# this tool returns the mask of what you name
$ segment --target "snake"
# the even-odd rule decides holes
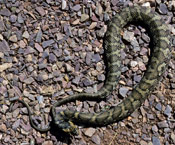
[[[104,50],[105,54],[107,71],[106,72],[106,78],[103,86],[100,90],[95,93],[79,93],[59,100],[52,106],[51,110],[54,123],[58,128],[67,133],[72,134],[77,134],[77,124],[92,126],[96,127],[109,125],[122,120],[132,114],[136,109],[140,107],[145,100],[151,93],[162,77],[167,67],[171,57],[171,35],[169,30],[167,24],[165,24],[160,15],[155,12],[150,8],[137,5],[132,5],[134,6],[127,7],[116,13],[116,15],[112,18],[107,27],[107,31],[104,38]],[[147,68],[142,78],[138,84],[134,87],[131,93],[128,97],[124,98],[122,102],[115,106],[103,111],[95,113],[87,113],[66,109],[57,113],[55,108],[64,104],[78,100],[100,100],[105,98],[115,89],[118,82],[120,78],[121,72],[121,58],[120,53],[122,46],[121,41],[121,33],[124,27],[132,23],[139,24],[143,24],[147,30],[151,39],[150,47],[151,49],[151,54],[147,66]],[[24,101],[20,100],[27,108],[29,113],[29,117],[31,124],[36,130],[41,131],[46,131],[50,130],[50,127],[43,129],[38,127],[33,123],[30,110],[28,105]]]

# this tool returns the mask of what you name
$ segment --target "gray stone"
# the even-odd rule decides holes
[[[166,120],[162,121],[157,123],[159,128],[165,128],[169,127],[169,126]]]
[[[71,82],[75,84],[78,85],[80,80],[80,76],[76,76],[75,79],[71,80],[73,81]]]
[[[17,16],[15,15],[11,15],[9,20],[11,21],[9,22],[15,23],[17,19]]]
[[[153,136],[152,139],[152,141],[153,145],[161,145],[160,141],[158,137]]]
[[[92,53],[91,52],[87,52],[85,60],[87,65],[90,65],[91,63],[92,57]]]
[[[149,36],[144,33],[142,33],[142,38],[145,42],[149,43],[150,40]]]
[[[170,117],[171,115],[172,107],[169,105],[167,105],[165,110],[164,113],[166,116]]]
[[[160,13],[165,15],[166,13],[167,15],[168,10],[166,4],[165,3],[161,3],[160,6],[159,11]]]
[[[24,23],[24,20],[20,13],[19,12],[17,19],[18,23]]]
[[[4,16],[8,16],[7,17],[11,15],[11,12],[6,8],[5,8],[0,11],[0,15]]]
[[[52,53],[50,53],[49,56],[49,62],[52,63],[56,62],[57,60],[56,56]]]
[[[155,106],[158,111],[161,111],[162,110],[162,106],[161,103],[159,103]]]
[[[37,40],[35,41],[40,43],[42,38],[42,36],[43,34],[41,29],[40,28],[38,32],[35,40]],[[45,44],[46,42],[48,41],[44,42],[46,41],[42,42],[45,43],[43,45],[47,45]]]
[[[133,41],[134,37],[134,32],[125,31],[123,35],[123,39],[129,42]]]
[[[37,99],[39,103],[43,103],[44,99],[42,95],[38,96],[37,95]]]
[[[5,30],[5,26],[3,21],[0,19],[0,31],[4,31]]]
[[[86,136],[91,137],[92,137],[92,136],[95,132],[96,130],[93,128],[88,128],[84,133]]]
[[[123,87],[119,89],[119,93],[122,97],[126,97],[126,95],[129,90],[128,88],[124,87]]]
[[[46,14],[44,9],[42,8],[44,7],[36,7],[36,9],[41,16],[44,16]]]
[[[15,130],[19,127],[20,123],[20,119],[19,119],[15,121],[12,126],[12,129]]]
[[[21,36],[27,39],[31,36],[29,35],[28,31],[24,31],[23,35]]]
[[[0,42],[0,50],[1,52],[5,52],[10,51],[10,48],[6,40],[4,40]]]
[[[75,11],[79,11],[81,8],[82,7],[78,4],[73,7],[71,8]]]
[[[66,72],[73,72],[74,68],[69,64],[67,63],[65,64]]]
[[[9,40],[12,42],[17,42],[18,40],[16,35],[11,35],[13,36],[10,36]]]
[[[101,140],[99,136],[97,135],[93,135],[91,139],[95,144],[100,145],[101,144]]]
[[[105,75],[103,74],[99,74],[101,75],[97,75],[97,77],[99,81],[104,81],[105,79]]]
[[[55,41],[51,39],[52,40],[49,40],[42,42],[42,47],[45,48],[52,45]]]
[[[34,79],[31,77],[28,78],[23,81],[27,84],[32,84],[30,83],[34,82]]]
[[[156,132],[158,132],[158,128],[155,124],[153,127],[152,125],[152,129],[153,133]]]
[[[92,61],[97,63],[98,62],[102,59],[101,58],[99,54],[94,54],[92,58]]]
[[[132,67],[136,67],[138,63],[137,61],[133,61],[133,59],[130,63],[131,68]]]
[[[63,7],[61,7],[63,11],[65,8],[66,10],[67,4],[66,0],[61,0],[62,4],[61,6]]]
[[[40,53],[43,52],[43,48],[41,47],[42,46],[37,43],[35,43],[35,47]]]

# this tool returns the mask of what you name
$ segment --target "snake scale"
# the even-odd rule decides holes
[[[165,70],[170,59],[171,55],[170,33],[166,24],[164,24],[160,16],[149,8],[143,7],[137,5],[135,6],[125,8],[114,16],[108,26],[104,41],[104,47],[107,63],[107,76],[103,87],[96,93],[79,93],[63,99],[55,103],[52,108],[53,121],[57,127],[65,132],[70,133],[76,133],[76,127],[75,123],[91,126],[103,126],[114,123],[123,119],[128,116],[136,110],[144,101],[150,94],[153,90],[156,85],[160,80]],[[120,70],[121,66],[120,55],[121,43],[120,45],[121,34],[122,28],[132,22],[140,22],[144,24],[148,31],[152,40],[151,46],[151,56],[148,63],[146,72],[144,74],[139,84],[137,84],[129,96],[116,106],[112,107],[108,110],[103,111],[96,113],[85,113],[73,111],[67,109],[63,111],[56,113],[55,108],[66,103],[71,102],[77,100],[93,100],[100,99],[104,98],[110,94],[116,86],[121,74]],[[28,108],[29,114],[29,118],[32,126],[39,131],[46,131],[50,129],[50,127],[43,129],[37,127],[34,124],[31,117],[31,113],[28,105],[23,101],[19,101],[22,103]]]

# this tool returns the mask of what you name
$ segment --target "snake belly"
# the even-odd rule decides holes
[[[136,6],[125,8],[114,16],[109,24],[104,41],[104,45],[105,53],[107,61],[107,77],[102,88],[96,93],[92,94],[88,93],[84,93],[76,94],[72,96],[65,98],[55,103],[52,108],[52,112],[55,124],[61,129],[66,132],[75,132],[76,128],[75,123],[91,126],[103,126],[114,123],[123,119],[128,116],[136,110],[140,106],[153,90],[163,74],[166,68],[171,56],[170,32],[159,15],[154,12],[149,8]],[[132,22],[143,23],[148,30],[152,42],[150,48],[151,46],[151,56],[148,63],[146,71],[139,84],[135,86],[135,87],[129,96],[116,106],[108,110],[97,113],[85,113],[73,111],[67,109],[63,111],[56,113],[55,109],[56,107],[69,102],[77,100],[89,100],[100,99],[104,98],[111,93],[116,86],[117,81],[119,80],[121,63],[120,58],[120,52],[121,46],[120,41],[122,28]]]

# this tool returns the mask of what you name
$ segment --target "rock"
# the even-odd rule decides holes
[[[157,123],[159,128],[167,128],[169,126],[166,120],[162,121]]]
[[[20,119],[19,119],[15,121],[12,126],[12,129],[15,130],[19,127],[20,123]]]
[[[26,47],[26,43],[22,40],[19,41],[19,45],[21,48],[25,48]]]
[[[63,39],[63,34],[58,32],[56,35],[58,41],[59,40]]]
[[[63,7],[61,7],[63,11],[65,8],[66,10],[67,4],[66,0],[61,0],[62,4],[61,6]]]
[[[90,86],[92,84],[90,80],[89,79],[85,79],[81,82],[83,82],[84,86]]]
[[[0,19],[0,31],[4,31],[5,30],[5,26],[3,21]]]
[[[73,72],[74,70],[74,68],[69,64],[67,63],[65,64],[66,72]]]
[[[111,0],[112,5],[115,6],[120,2],[117,0]]]
[[[132,45],[135,52],[136,52],[140,51],[140,47],[138,42],[136,38],[134,37],[132,41],[131,40],[131,45]]]
[[[82,7],[78,4],[73,7],[71,8],[75,11],[79,11],[81,8]]]
[[[11,35],[13,36],[10,36],[9,40],[12,42],[17,42],[18,40],[16,35]]]
[[[49,62],[52,63],[56,62],[57,60],[56,56],[52,53],[50,53],[49,56]]]
[[[129,90],[129,89],[125,87],[121,87],[119,90],[119,94],[123,97],[126,97],[126,95]]]
[[[40,28],[38,32],[35,40],[37,40],[35,41],[40,43],[42,38],[42,36],[43,34],[41,29]],[[46,42],[48,41],[44,41],[43,43],[45,44],[42,44],[47,46]],[[50,44],[52,41],[50,42],[49,40]]]
[[[89,15],[85,14],[82,14],[81,17],[80,21],[83,22],[89,19]]]
[[[97,77],[99,81],[104,81],[105,79],[105,75],[103,74],[99,74],[101,75],[97,75]]]
[[[4,53],[0,52],[0,58],[4,58]]]
[[[103,26],[100,30],[96,31],[98,37],[99,37],[103,38],[105,34],[106,30],[105,26],[104,28]]]
[[[92,58],[92,61],[96,63],[100,61],[101,59],[100,55],[98,54],[94,54]]]
[[[102,13],[103,11],[103,9],[100,3],[97,3],[97,6],[95,12],[99,17]]]
[[[169,105],[167,105],[165,110],[164,113],[166,116],[170,117],[171,115],[172,107]]]
[[[88,128],[84,133],[86,136],[91,137],[92,137],[92,136],[95,132],[96,130],[93,128]]]
[[[4,133],[7,131],[7,128],[5,124],[3,123],[1,123],[0,127],[0,131]]]
[[[4,64],[0,65],[0,72],[2,72],[6,70],[7,69],[12,67],[12,63],[2,63]]]
[[[17,16],[15,15],[11,15],[9,20],[11,21],[9,22],[15,23],[17,20]]]
[[[43,103],[44,99],[42,95],[38,96],[37,95],[37,99],[39,103],[39,104]]]
[[[79,24],[80,20],[78,19],[77,19],[70,24],[75,25]]]
[[[9,17],[11,14],[11,12],[6,8],[2,9],[1,8],[0,15]]]
[[[44,16],[46,14],[44,9],[42,8],[44,7],[36,7],[36,9],[41,16]]]
[[[174,144],[175,144],[175,135],[172,131],[171,136],[171,138]]]
[[[41,47],[38,43],[35,43],[35,47],[41,54],[43,51],[42,45]]]
[[[42,47],[45,48],[52,45],[55,41],[52,39],[50,40],[49,40],[42,42]]]
[[[148,145],[146,141],[142,140],[140,141],[140,145]]]
[[[130,63],[131,68],[132,67],[136,67],[138,63],[137,61],[133,61],[133,59]]]
[[[134,75],[134,81],[138,83],[138,81],[139,83],[142,78],[142,76],[140,75]]]
[[[14,110],[12,114],[13,117],[16,118],[17,118],[17,117],[19,114],[19,108],[18,108]]]
[[[124,31],[123,38],[125,40],[129,42],[133,41],[134,37],[134,32]]]
[[[24,23],[24,20],[20,13],[19,12],[17,19],[18,23],[22,23],[20,24]]]
[[[150,41],[150,40],[149,36],[144,33],[142,33],[142,38],[145,42],[149,43]]]
[[[22,36],[27,39],[30,37],[30,36],[28,32],[29,31],[24,31],[23,35]]]
[[[45,142],[41,144],[43,145],[53,145],[53,142],[51,141],[45,141]]]
[[[162,107],[161,103],[159,103],[156,105],[156,109],[159,111],[163,110],[162,109]]]
[[[155,124],[153,127],[152,125],[152,129],[153,133],[156,132],[158,132],[158,128]]]
[[[72,80],[72,83],[78,85],[80,80],[80,76],[76,76],[75,79]]]
[[[101,140],[99,136],[97,135],[93,135],[91,139],[95,144],[100,145],[101,144]]]
[[[97,26],[97,22],[92,22],[90,26],[89,27],[90,30],[95,28]]]
[[[162,14],[166,15],[168,11],[167,7],[165,3],[160,3],[159,12]]]
[[[7,42],[7,41],[4,40],[0,42],[0,51],[6,53],[4,52],[10,51],[10,48]]]
[[[32,77],[30,77],[26,79],[25,78],[24,83],[29,84],[30,84],[35,81],[34,80]]]
[[[152,141],[153,145],[161,145],[160,141],[158,137],[153,136],[152,139]]]
[[[92,53],[91,52],[87,52],[86,55],[85,61],[87,65],[90,65],[91,63],[92,57]]]
[[[105,22],[109,20],[110,20],[110,18],[109,14],[105,12],[104,15],[104,20]]]

